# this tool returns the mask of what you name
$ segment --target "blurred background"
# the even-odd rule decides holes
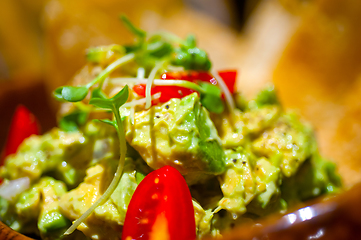
[[[188,33],[195,33],[199,45],[209,53],[215,69],[238,69],[237,89],[250,98],[267,84],[274,83],[276,87],[281,101],[286,108],[298,111],[300,115],[314,126],[322,154],[337,162],[347,187],[361,180],[361,0],[156,0],[151,1],[143,0],[134,1],[116,0],[79,0],[73,1],[51,0],[0,0],[0,148],[4,143],[12,114],[17,104],[21,103],[27,106],[40,120],[43,131],[47,131],[56,124],[57,104],[51,99],[51,93],[55,88],[68,82],[85,63],[84,53],[87,48],[94,46],[114,43],[121,44],[132,42],[132,37],[119,20],[119,15],[125,13],[134,24],[148,31],[168,30],[184,38]]]

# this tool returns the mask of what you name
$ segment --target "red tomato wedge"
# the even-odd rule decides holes
[[[142,239],[143,240],[192,240],[196,239],[196,235],[194,211],[191,194],[187,185],[182,175],[174,168],[170,166],[165,166],[150,173],[141,181],[133,195],[127,210],[122,236],[122,240]]]
[[[218,84],[217,80],[208,72],[199,72],[192,71],[188,72],[166,72],[161,75],[161,79],[166,80],[176,79],[181,80],[185,80],[193,82],[201,81],[208,82],[214,85]],[[161,93],[161,97],[159,98],[158,102],[162,103],[169,101],[172,98],[181,98],[190,94],[194,92],[193,90],[187,88],[175,86],[153,86],[151,92],[152,95],[156,93]],[[218,73],[225,83],[231,93],[234,93],[234,87],[237,75],[237,71],[233,70],[229,70],[225,71],[219,71]],[[146,85],[144,84],[138,84],[133,87],[133,91],[142,97],[145,97],[145,93]],[[155,101],[152,103],[158,103]]]
[[[18,105],[13,116],[9,130],[9,132],[4,151],[3,156],[0,160],[0,166],[2,165],[5,157],[16,152],[19,146],[23,141],[25,139],[34,134],[38,135],[40,131],[37,119],[26,107],[22,105]]]

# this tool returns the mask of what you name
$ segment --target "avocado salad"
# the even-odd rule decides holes
[[[122,239],[128,207],[137,188],[149,175],[165,166],[172,166],[182,175],[189,189],[194,212],[195,234],[198,239],[207,236],[220,237],[223,232],[245,222],[258,221],[261,217],[274,213],[283,213],[297,204],[324,194],[337,193],[342,186],[334,164],[320,156],[313,130],[294,113],[286,111],[279,103],[274,86],[268,86],[253,99],[248,100],[234,88],[237,71],[215,71],[205,51],[197,47],[194,35],[183,39],[166,32],[148,33],[132,25],[126,17],[122,17],[124,24],[135,36],[135,42],[131,45],[122,46],[118,45],[101,46],[88,49],[86,55],[87,63],[74,78],[70,85],[60,87],[54,91],[54,97],[61,102],[58,118],[58,126],[42,135],[33,135],[23,141],[15,154],[7,156],[4,165],[0,167],[0,178],[4,180],[0,188],[0,220],[16,231],[41,239]],[[18,181],[22,188],[10,194],[4,194],[4,188]]]

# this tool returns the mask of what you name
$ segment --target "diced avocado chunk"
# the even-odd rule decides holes
[[[276,155],[280,154],[281,156],[280,166],[283,174],[287,177],[294,175],[297,171],[299,166],[309,157],[310,157],[315,147],[315,140],[311,128],[302,124],[294,114],[283,114],[273,126],[265,131],[253,142],[252,146],[253,150],[256,154],[270,158]]]
[[[52,231],[59,229],[65,228],[65,227],[70,225],[70,221],[62,214],[60,213],[59,208],[59,199],[62,195],[66,193],[67,191],[65,184],[62,182],[49,177],[44,177],[46,178],[42,178],[39,184],[42,187],[38,190],[41,192],[43,201],[41,206],[40,213],[38,220],[38,227],[42,235]]]
[[[45,233],[59,229],[66,227],[70,225],[70,221],[66,218],[59,212],[57,208],[55,209],[47,209],[46,213],[43,213],[40,219],[39,218],[38,226],[40,231]]]
[[[134,119],[134,123],[129,119],[126,124],[126,137],[130,145],[139,152],[141,156],[151,168],[157,169],[165,165],[169,165],[173,166],[189,179],[191,175],[199,177],[199,173],[211,174],[213,175],[222,173],[225,169],[225,159],[223,150],[215,127],[209,116],[208,111],[201,105],[199,97],[197,93],[193,93],[181,99],[172,99],[160,106],[153,106],[148,110],[135,113]]]
[[[263,157],[258,159],[250,152],[241,147],[238,148],[231,150],[226,150],[227,162],[227,171],[219,178],[224,197],[219,202],[219,206],[224,209],[233,214],[235,218],[242,215],[249,210],[247,207],[250,203],[256,207],[262,210],[270,203],[271,199],[280,194],[279,186],[281,183],[280,167],[273,166],[270,160]]]
[[[276,122],[279,117],[281,113],[281,110],[279,106],[275,105],[270,105],[272,106],[266,106],[262,108],[250,109],[252,110],[246,111],[243,115],[243,121],[245,126],[244,126],[248,134],[255,135],[259,134],[266,129],[270,127]]]
[[[41,136],[33,136],[25,140],[19,149],[18,153],[10,156],[6,159],[5,166],[0,167],[0,177],[11,180],[26,176],[29,177],[32,182],[36,182],[41,176],[48,175],[65,182],[70,189],[76,186],[84,179],[86,168],[97,163],[99,161],[104,158],[119,157],[119,143],[116,132],[114,128],[100,123],[88,122],[82,131],[65,132],[55,128],[49,132]]]
[[[226,150],[227,168],[226,172],[219,177],[220,181],[221,189],[223,193],[224,197],[220,200],[219,205],[224,209],[228,210],[228,211],[238,215],[244,214],[246,211],[246,206],[253,198],[256,193],[256,181],[255,177],[253,173],[253,169],[252,164],[254,156],[241,147],[236,148],[238,149],[230,150]]]
[[[25,221],[21,219],[17,213],[16,212],[13,203],[1,197],[0,198],[0,221],[1,221],[14,230],[19,232],[23,232],[23,226],[25,225]],[[35,227],[37,226],[32,226]]]
[[[36,219],[39,213],[41,200],[40,192],[38,183],[37,185],[36,183],[35,186],[26,191],[20,195],[18,200],[16,204],[15,205],[16,212],[23,217],[27,218],[28,219]]]
[[[197,202],[193,200],[193,204],[195,215],[195,219],[197,236],[200,238],[210,234],[211,228],[211,222],[213,217],[213,213],[212,209],[210,209],[204,210],[201,205]]]
[[[31,188],[23,192],[14,203],[8,202],[4,199],[0,198],[1,206],[0,210],[1,220],[15,230],[24,233],[34,233],[43,235],[51,231],[69,226],[71,222],[65,218],[58,210],[58,198],[64,194],[67,190],[65,184],[62,182],[49,177],[42,177],[39,181],[32,185]]]
[[[116,206],[121,216],[121,220],[124,222],[127,209],[130,201],[136,188],[137,188],[138,184],[136,177],[142,174],[142,173],[135,171],[135,164],[134,164],[132,159],[131,158],[127,158],[124,167],[123,174],[119,183],[113,194],[111,195],[111,199],[112,201]]]
[[[322,194],[329,193],[337,193],[340,189],[342,185],[340,177],[335,173],[335,164],[331,162],[324,159],[316,152],[300,166],[300,168],[296,175],[293,176],[284,180],[282,186],[281,185],[282,197],[290,204],[292,204],[311,199]]]
[[[108,200],[103,204],[97,207],[94,211],[77,229],[81,231],[88,237],[94,239],[116,239],[120,234],[121,229],[120,226],[124,224],[126,210],[133,194],[137,186],[135,164],[131,158],[126,158],[123,173],[120,182]],[[60,212],[72,221],[78,218],[95,203],[96,200],[102,195],[109,185],[114,175],[118,163],[118,159],[104,159],[96,165],[87,169],[87,174],[83,182],[79,186],[63,195],[59,202]]]
[[[54,128],[53,130],[41,136],[36,136],[34,135],[24,141],[21,145],[16,155],[11,155],[6,159],[5,166],[1,167],[0,174],[3,177],[11,180],[26,176],[30,178],[31,181],[37,181],[44,173],[53,172],[61,172],[58,168],[62,168],[64,160],[71,161],[72,158],[76,158],[79,161],[88,157],[90,155],[80,151],[82,149],[88,144],[83,134],[79,132],[67,133]]]
[[[264,157],[257,161],[256,165],[254,169],[258,195],[254,200],[259,202],[262,208],[265,208],[270,202],[272,197],[273,197],[281,193],[280,192],[279,186],[281,183],[281,176],[279,167],[272,166],[274,165]]]
[[[213,121],[216,127],[223,146],[226,149],[231,148],[235,148],[239,146],[243,146],[247,140],[246,138],[247,130],[246,130],[242,112],[236,108],[233,115],[228,113],[222,114],[211,114],[212,121]]]

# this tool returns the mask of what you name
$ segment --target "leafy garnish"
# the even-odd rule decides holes
[[[193,35],[189,35],[186,39],[180,46],[179,48],[175,49],[175,55],[173,59],[172,58],[172,63],[177,66],[182,66],[187,70],[199,70],[208,71],[211,67],[211,63],[206,52],[196,47],[196,43],[195,38]]]
[[[279,101],[277,95],[275,91],[274,86],[269,86],[258,93],[255,100],[257,107],[261,107],[267,105],[279,105]]]
[[[130,53],[118,59],[109,65],[93,80],[87,84],[83,86],[62,86],[56,89],[53,94],[55,98],[59,101],[77,102],[81,101],[86,97],[88,93],[90,88],[96,84],[105,80],[105,78],[109,76],[109,74],[119,67],[120,66],[134,59],[134,54]]]
[[[114,111],[112,112],[119,111],[120,106],[121,106],[127,101],[129,93],[128,86],[125,86],[123,89],[114,96],[113,97],[108,99],[104,97],[104,95],[99,93],[99,91],[97,95],[93,95],[93,97],[90,101],[89,103],[97,107],[105,109],[106,109]]]
[[[194,35],[193,34],[189,34],[186,39],[181,45],[183,49],[193,48],[196,47],[196,39]]]
[[[155,34],[146,40],[147,35],[145,31],[136,27],[130,22],[128,18],[123,15],[122,14],[121,19],[127,28],[137,37],[137,41],[135,45],[129,46],[126,47],[127,52],[132,52],[137,54],[136,61],[142,66],[147,66],[148,69],[152,69],[158,60],[167,58],[169,63],[177,66],[181,66],[188,70],[203,70],[208,71],[211,67],[211,63],[206,52],[196,47],[195,37],[193,35],[189,35],[185,40],[181,40],[167,33],[159,33]]]
[[[102,122],[112,126],[116,129],[117,129],[117,124],[115,120],[103,119],[96,119],[93,121],[98,122]]]
[[[85,111],[80,110],[76,110],[64,116],[59,120],[59,128],[65,131],[70,132],[79,130],[80,126],[84,125],[86,122],[88,118],[89,113]]]
[[[173,48],[171,44],[161,39],[148,43],[146,51],[153,57],[158,58],[162,58],[166,56],[169,56],[173,50]]]
[[[125,15],[121,15],[120,18],[126,27],[135,35],[141,39],[144,39],[146,36],[147,35],[145,31],[134,26],[131,22]]]
[[[120,157],[118,166],[113,178],[110,184],[105,192],[80,218],[76,220],[73,224],[64,234],[67,235],[72,233],[97,207],[105,203],[112,194],[118,185],[121,178],[124,165],[127,148],[123,124],[119,111],[119,108],[127,101],[129,94],[128,86],[125,86],[121,91],[111,98],[106,98],[105,95],[98,90],[96,94],[93,94],[94,98],[91,99],[89,103],[97,107],[112,111],[115,117],[115,121],[106,120],[102,120],[102,121],[115,127],[119,138],[120,146]]]
[[[86,55],[87,62],[88,61],[94,63],[103,63],[115,54],[124,55],[125,51],[124,47],[114,44],[113,45],[105,46],[100,46],[88,49]]]
[[[216,86],[209,83],[202,82],[198,82],[202,90],[201,96],[201,103],[211,112],[213,112],[219,114],[223,112],[224,110],[224,106],[223,102],[221,98],[221,90]]]
[[[194,110],[196,118],[196,123],[199,133],[200,140],[198,144],[200,150],[199,154],[201,158],[207,160],[207,166],[211,172],[219,174],[225,171],[225,155],[223,150],[219,142],[215,139],[210,139],[209,136],[211,136],[211,130],[208,124],[204,124],[207,120],[206,113],[199,105],[195,105],[195,109]]]
[[[60,101],[77,102],[82,100],[87,96],[88,92],[88,88],[83,86],[73,87],[75,86],[63,86],[58,88],[57,88],[54,93],[55,98]]]
[[[98,98],[105,98],[107,97],[104,93],[100,87],[97,88],[96,88],[92,91],[91,95],[91,99]]]

